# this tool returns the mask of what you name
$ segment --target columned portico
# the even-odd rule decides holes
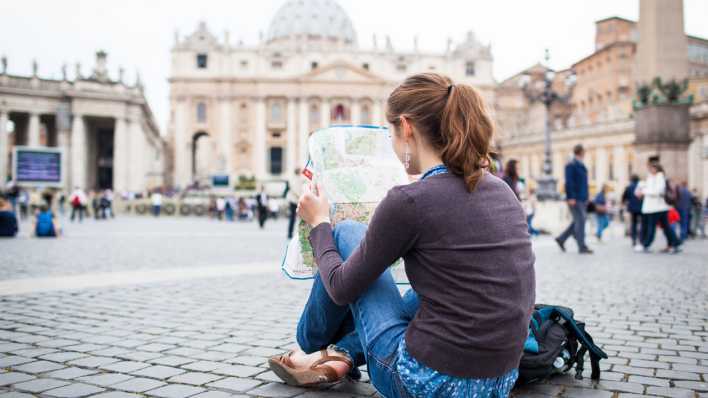
[[[361,105],[358,99],[354,99],[351,106],[351,123],[354,125],[358,125],[362,123],[361,120]]]
[[[231,101],[227,98],[221,98],[219,103],[220,105],[220,115],[221,119],[220,122],[221,128],[220,141],[220,145],[223,157],[222,164],[219,165],[222,170],[219,171],[226,174],[230,174],[233,167],[233,141],[232,134],[231,111]]]

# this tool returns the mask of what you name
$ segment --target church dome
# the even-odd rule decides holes
[[[270,24],[266,38],[267,43],[295,40],[299,42],[306,41],[323,41],[350,46],[356,45],[356,33],[349,17],[342,7],[334,0],[289,0],[277,11]]]

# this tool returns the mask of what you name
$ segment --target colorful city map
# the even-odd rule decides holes
[[[319,130],[311,135],[308,142],[310,160],[307,167],[312,174],[312,181],[321,185],[326,193],[331,207],[331,220],[334,225],[343,220],[348,219],[368,224],[378,204],[392,187],[409,183],[404,169],[393,151],[387,129],[375,127],[363,127],[338,126]],[[286,275],[294,279],[312,279],[317,271],[317,267],[309,240],[310,226],[299,219],[295,235],[288,245],[283,261],[282,268]],[[396,282],[406,283],[405,273],[400,259],[392,268]]]

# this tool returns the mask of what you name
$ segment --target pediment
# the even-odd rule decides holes
[[[302,76],[300,80],[307,82],[335,82],[358,83],[381,83],[386,80],[360,67],[344,62],[338,62],[328,65],[322,66]]]

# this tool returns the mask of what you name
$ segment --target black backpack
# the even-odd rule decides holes
[[[584,360],[585,354],[589,353],[592,370],[591,377],[594,381],[600,378],[600,370],[599,363],[601,359],[606,359],[607,355],[598,347],[594,343],[591,336],[585,331],[585,324],[574,319],[573,311],[567,307],[537,304],[530,320],[529,335],[525,343],[523,355],[520,362],[518,383],[523,384],[544,379],[555,374],[568,373],[575,365],[576,373],[575,378],[579,380],[583,378]]]

